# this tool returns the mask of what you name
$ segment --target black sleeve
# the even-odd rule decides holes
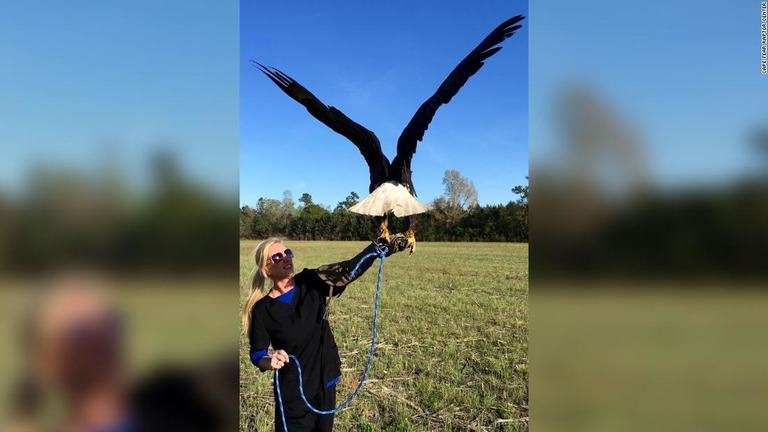
[[[343,292],[347,285],[357,279],[370,268],[377,258],[378,247],[374,242],[350,260],[321,266],[314,270],[306,270],[301,274],[310,273],[305,276],[308,280],[316,283],[308,283],[312,287],[321,290],[322,294],[327,296],[329,293],[329,288],[333,287],[334,296],[338,296]],[[354,275],[351,275],[352,270],[359,264],[360,264]],[[374,255],[366,257],[366,255],[374,253]]]
[[[249,333],[250,351],[249,355],[252,363],[256,366],[263,372],[266,371],[257,365],[260,359],[268,354],[268,348],[270,344],[269,336],[256,308],[254,308],[251,319],[251,328]]]

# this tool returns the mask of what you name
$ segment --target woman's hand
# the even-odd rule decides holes
[[[283,350],[276,350],[271,357],[270,367],[274,370],[280,369],[286,364],[290,362],[290,359],[287,353]]]

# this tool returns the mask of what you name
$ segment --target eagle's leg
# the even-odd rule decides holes
[[[414,254],[416,247],[416,242],[415,235],[417,219],[417,215],[409,215],[408,218],[408,227],[406,232],[406,236],[408,240],[410,248],[410,255]]]
[[[390,241],[390,233],[388,227],[388,217],[386,213],[382,216],[376,216],[374,219],[379,226],[380,230],[379,239],[384,239],[388,245]]]

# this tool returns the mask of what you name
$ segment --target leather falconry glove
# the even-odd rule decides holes
[[[385,256],[388,257],[395,253],[403,251],[409,247],[409,242],[406,236],[402,234],[398,234],[391,236],[389,243],[383,238],[384,237],[377,239],[377,243],[387,247],[387,251]]]

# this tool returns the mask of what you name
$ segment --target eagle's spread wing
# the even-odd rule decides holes
[[[502,47],[494,47],[515,33],[514,32],[522,26],[518,23],[525,18],[520,14],[504,22],[495,29],[465,58],[459,64],[439,87],[432,97],[421,105],[398,139],[397,150],[397,155],[392,162],[391,170],[401,170],[405,168],[410,172],[410,161],[416,150],[417,142],[422,140],[425,133],[437,110],[441,105],[449,103],[452,98],[467,81],[473,75],[483,66],[485,60],[500,50]]]
[[[390,163],[382,151],[380,143],[374,133],[350,119],[336,108],[326,105],[305,88],[293,79],[277,69],[263,66],[256,61],[251,62],[266,75],[282,90],[293,99],[305,106],[310,114],[333,130],[349,139],[359,149],[369,166],[371,183],[370,188],[370,193],[381,183],[386,181]]]

